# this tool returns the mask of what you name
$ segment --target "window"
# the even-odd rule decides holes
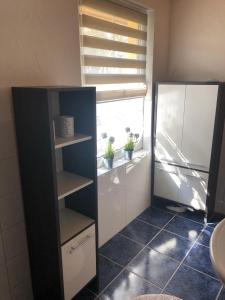
[[[82,0],[80,5],[81,25],[81,43],[82,65],[82,72],[84,85],[96,86],[97,94],[97,123],[98,145],[98,156],[102,156],[105,146],[105,141],[102,140],[101,134],[106,131],[108,136],[115,136],[114,148],[119,151],[123,146],[126,140],[125,128],[130,127],[132,132],[137,133],[142,137],[143,131],[143,117],[144,97],[146,94],[146,51],[147,29],[147,15],[139,11],[132,9],[109,0]],[[141,138],[137,147],[137,150],[142,144],[142,138]]]
[[[97,156],[100,157],[103,155],[105,148],[105,141],[102,137],[102,133],[107,132],[108,136],[112,136],[116,138],[115,139],[114,147],[118,152],[120,157],[120,150],[122,149],[127,137],[125,128],[129,126],[132,132],[142,134],[143,132],[143,123],[144,103],[143,98],[137,98],[135,99],[125,100],[102,103],[97,104]],[[139,142],[136,146],[136,150],[142,148],[142,138],[140,138]]]

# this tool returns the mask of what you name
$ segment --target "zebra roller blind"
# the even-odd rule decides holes
[[[143,96],[146,94],[146,56],[147,24],[147,15],[140,12],[121,5],[108,0],[83,0],[80,5],[81,25],[81,46],[83,75],[84,85],[95,85],[97,89],[97,100],[102,101]]]

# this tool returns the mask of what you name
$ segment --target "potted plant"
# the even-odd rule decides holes
[[[113,148],[113,144],[115,140],[115,138],[111,136],[112,137],[109,137],[106,147],[104,155],[103,155],[105,167],[108,169],[112,169],[113,167],[113,163],[115,151]],[[102,136],[103,139],[105,139],[107,138],[107,134],[105,133],[103,133]]]
[[[126,131],[128,136],[127,138],[127,142],[124,146],[125,159],[127,160],[131,160],[133,156],[134,146],[135,148],[135,143],[137,143],[139,136],[139,134],[137,133],[134,134],[131,132],[129,127],[128,127],[124,130]]]

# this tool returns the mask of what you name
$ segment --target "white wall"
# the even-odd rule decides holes
[[[225,36],[224,32],[225,24],[225,0],[172,0],[171,13],[171,27],[170,40],[169,63],[169,77],[173,80],[218,80],[225,81],[225,60],[224,56],[225,50]]]
[[[154,36],[154,43],[153,48],[154,46],[153,65],[153,81],[158,80],[167,80],[168,64],[168,51],[169,47],[170,27],[170,18],[171,4],[171,0],[130,0],[135,2],[139,5],[141,5],[147,9],[153,10],[154,12],[155,25],[154,28],[155,33]]]
[[[81,81],[80,71],[79,32],[76,4],[78,0],[37,0],[2,0],[0,12],[0,38],[1,44],[0,67],[0,279],[0,299],[31,300],[31,293],[29,269],[22,203],[15,136],[11,96],[11,86],[47,85],[80,85]],[[169,6],[170,0],[142,0],[141,2],[151,8],[155,9],[155,16],[156,20],[155,33],[154,77],[158,79],[165,79],[167,68],[168,29],[169,21]]]

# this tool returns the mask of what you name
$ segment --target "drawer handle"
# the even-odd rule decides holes
[[[69,253],[71,254],[78,248],[86,243],[91,237],[91,235],[87,235],[86,237],[79,241],[78,245],[74,246],[71,246]]]

